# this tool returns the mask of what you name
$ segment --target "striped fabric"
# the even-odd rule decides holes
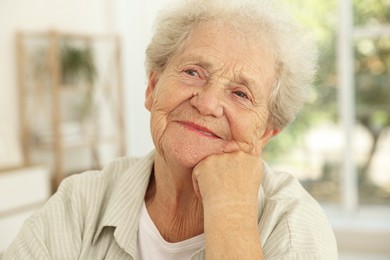
[[[154,160],[154,151],[142,159],[126,158],[115,160],[102,171],[92,171],[69,177],[63,181],[57,192],[44,206],[25,222],[23,227],[15,240],[5,253],[3,259],[119,259],[134,259],[136,255],[137,232],[140,212]],[[316,201],[304,190],[295,177],[284,173],[274,173],[265,165],[265,172],[262,186],[259,192],[259,227],[265,259],[337,259],[337,249],[333,233],[327,220],[322,210]],[[205,259],[204,248],[193,255],[192,260]]]

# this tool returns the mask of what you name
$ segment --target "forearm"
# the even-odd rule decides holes
[[[216,208],[212,206],[209,207],[205,206],[205,216],[204,223],[205,227],[206,259],[210,260],[225,259],[264,259],[261,246],[259,233],[257,225],[257,207],[239,204],[237,205],[229,205]]]

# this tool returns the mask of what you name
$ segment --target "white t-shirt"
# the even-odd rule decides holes
[[[139,225],[138,233],[137,254],[137,260],[152,260],[156,259],[161,260],[176,260],[191,259],[192,255],[203,247],[204,247],[204,234],[199,235],[194,237],[180,242],[174,243],[170,243],[164,240],[157,228],[153,222],[146,208],[145,203],[143,203]]]

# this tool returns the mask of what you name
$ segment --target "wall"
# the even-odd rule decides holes
[[[74,32],[87,33],[100,33],[115,32],[119,33],[122,39],[123,46],[122,50],[123,58],[126,109],[127,139],[128,153],[132,155],[144,155],[153,147],[149,132],[149,115],[143,104],[146,85],[146,79],[144,67],[144,52],[150,36],[152,24],[156,11],[170,0],[149,1],[107,0],[37,0],[33,1],[25,0],[9,0],[0,2],[0,52],[0,133],[8,131],[19,132],[17,80],[14,37],[16,30],[36,30],[40,31],[52,29]],[[0,140],[0,149],[7,149]]]
[[[128,153],[132,155],[142,155],[150,151],[153,147],[149,132],[149,115],[143,104],[146,85],[146,79],[144,67],[144,52],[150,36],[152,23],[156,12],[167,0],[152,1],[134,0],[33,0],[0,0],[0,7],[0,145],[0,164],[9,163],[12,167],[21,163],[21,157],[14,157],[12,163],[6,155],[12,152],[8,145],[12,143],[8,137],[13,136],[17,144],[19,128],[18,93],[15,45],[14,38],[17,30],[42,31],[53,29],[68,32],[87,33],[119,33],[122,40],[122,47],[123,75],[125,94]],[[0,208],[0,224],[3,228],[0,237],[0,259],[2,250],[6,248],[17,232],[25,218],[29,216],[35,208],[29,206],[25,207],[26,201],[20,201],[19,197],[27,198],[36,197],[37,193],[33,188],[38,188],[43,191],[42,187],[48,187],[48,178],[36,180],[33,185],[27,188],[14,182],[15,189],[11,189],[20,197],[0,195],[0,201],[4,200],[11,206],[5,210]],[[0,176],[0,185],[7,182],[7,176],[15,177],[19,175],[2,172]],[[26,177],[21,180],[31,185],[32,170],[26,169]],[[18,149],[12,149],[16,154]],[[20,203],[24,208],[18,208]]]
[[[9,129],[17,133],[19,130],[18,95],[15,44],[15,32],[19,30],[37,31],[41,31],[53,29],[74,32],[100,33],[109,31],[110,21],[106,10],[107,0],[86,0],[82,1],[72,0],[63,1],[59,0],[38,0],[34,1],[22,0],[0,1],[0,47],[0,85],[0,128],[0,132],[9,131]],[[3,147],[4,151],[8,147]]]
[[[113,18],[112,25],[113,29],[121,35],[123,47],[122,52],[124,73],[123,78],[125,87],[126,111],[127,141],[128,154],[134,156],[141,156],[147,154],[153,147],[153,143],[150,136],[149,125],[149,113],[144,106],[144,98],[147,85],[147,78],[144,65],[146,48],[151,36],[154,19],[158,11],[164,6],[168,5],[173,0],[156,0],[152,1],[134,0],[117,0],[113,7]]]
[[[151,36],[151,30],[155,16],[159,9],[163,6],[168,4],[170,0],[142,1],[136,1],[120,0],[117,6],[116,28],[121,34],[123,38],[124,47],[124,69],[125,73],[124,77],[125,85],[128,86],[126,90],[127,106],[126,110],[127,114],[128,134],[128,142],[129,154],[137,156],[143,155],[147,153],[154,147],[150,137],[149,124],[149,113],[144,107],[144,101],[145,91],[147,84],[147,79],[144,68],[145,50]]]

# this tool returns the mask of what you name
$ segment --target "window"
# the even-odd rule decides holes
[[[282,132],[279,137],[271,141],[264,153],[264,158],[276,170],[288,171],[298,176],[306,189],[322,203],[336,204],[351,212],[364,205],[373,205],[390,206],[390,2],[378,0],[357,0],[348,6],[349,1],[289,0],[294,5],[299,6],[300,11],[297,15],[309,29],[313,31],[320,49],[320,68],[308,103],[296,122]]]

